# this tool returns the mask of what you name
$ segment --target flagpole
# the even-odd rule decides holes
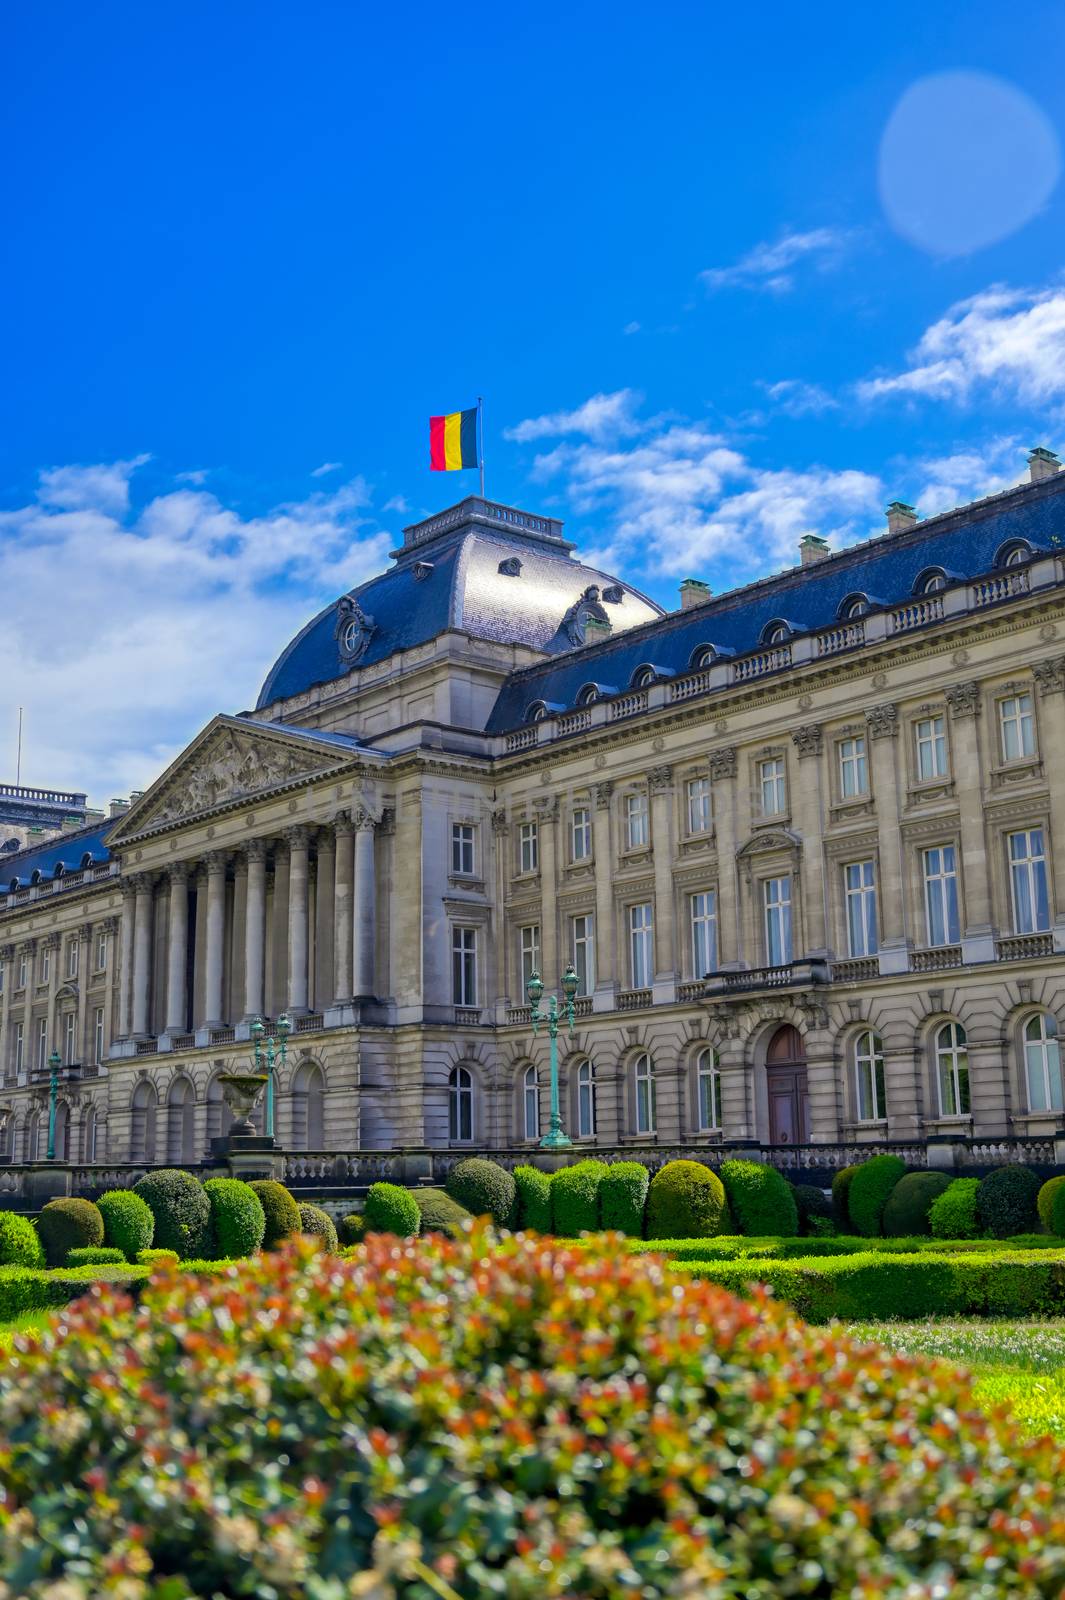
[[[485,493],[484,448],[483,417],[483,397],[478,396],[477,401],[478,423],[478,447],[480,478],[480,495],[483,500]]]

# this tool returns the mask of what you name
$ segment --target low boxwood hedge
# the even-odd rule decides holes
[[[76,1267],[96,1265],[127,1265],[125,1254],[115,1246],[88,1246],[70,1249],[65,1265],[69,1267]]]
[[[0,1216],[0,1265],[15,1265],[40,1269],[45,1263],[45,1254],[38,1232],[29,1218],[10,1211],[1,1211]]]
[[[520,1229],[546,1235],[551,1234],[551,1179],[549,1174],[530,1165],[522,1165],[515,1168],[513,1174],[516,1188],[517,1204],[517,1225]]]
[[[735,1159],[722,1162],[719,1174],[724,1187],[732,1217],[742,1232],[749,1235],[772,1235],[791,1236],[798,1233],[798,1211],[792,1188],[775,1168],[764,1163]]]
[[[576,1237],[585,1232],[595,1232],[599,1226],[599,1187],[608,1170],[605,1163],[589,1158],[559,1169],[552,1177],[550,1188],[552,1231],[558,1237]]]
[[[97,1202],[104,1224],[104,1241],[106,1245],[119,1248],[130,1262],[135,1261],[140,1251],[152,1246],[154,1234],[154,1216],[146,1201],[133,1190],[124,1189],[107,1191]]]
[[[870,1240],[857,1236],[835,1235],[829,1237],[749,1238],[742,1236],[719,1236],[715,1238],[629,1241],[627,1247],[631,1253],[660,1252],[674,1259],[748,1260],[837,1257],[871,1253],[888,1256],[929,1253],[1002,1255],[1020,1251],[1060,1252],[1065,1250],[1065,1238],[1037,1234],[1017,1236],[1009,1240],[941,1240],[924,1236]]]
[[[643,1233],[643,1221],[651,1174],[643,1163],[632,1161],[610,1163],[599,1185],[600,1225],[605,1230],[618,1231],[628,1236],[638,1238]]]

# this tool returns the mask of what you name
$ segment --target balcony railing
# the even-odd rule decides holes
[[[733,679],[737,684],[792,665],[792,651],[790,643],[777,647],[760,651],[740,659],[733,664]]]
[[[628,1011],[645,1008],[651,1006],[653,998],[653,992],[649,987],[619,992],[617,999],[617,1009],[621,1011]]]
[[[916,599],[890,611],[890,619],[891,631],[896,634],[924,626],[931,622],[941,620],[944,615],[944,605],[942,593]]]
[[[862,958],[855,958],[831,963],[832,982],[843,982],[866,981],[879,977],[880,970],[877,956]]]
[[[1054,954],[1053,937],[1049,932],[1001,937],[996,942],[996,956],[999,961],[1010,961],[1050,956]]]
[[[961,945],[914,951],[911,954],[911,970],[915,972],[928,972],[955,968],[963,966],[963,951]]]

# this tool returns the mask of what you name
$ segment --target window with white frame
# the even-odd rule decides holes
[[[959,938],[959,922],[956,849],[952,843],[929,848],[923,852],[923,871],[928,945],[941,946],[957,943]]]
[[[875,869],[873,860],[846,863],[844,867],[844,882],[849,954],[851,958],[869,957],[877,953],[878,945]]]
[[[641,903],[629,907],[630,953],[631,985],[633,989],[649,988],[653,980],[653,911],[651,903]]]
[[[594,918],[589,914],[575,916],[572,920],[572,961],[578,981],[577,995],[582,996],[590,994],[595,986]]]
[[[83,1122],[82,1143],[82,1159],[88,1163],[94,1163],[97,1158],[98,1117],[95,1107],[89,1106],[86,1110]]]
[[[17,988],[22,989],[26,987],[28,979],[28,954],[25,952],[20,952],[18,962],[18,967]]]
[[[854,1046],[855,1111],[858,1121],[879,1121],[885,1119],[887,1114],[883,1051],[881,1038],[873,1030],[865,1030],[857,1035]]]
[[[700,1051],[696,1058],[696,1066],[698,1114],[698,1124],[700,1131],[714,1131],[722,1128],[722,1101],[721,1078],[717,1055],[713,1049],[707,1048]]]
[[[1028,1107],[1032,1113],[1048,1111],[1061,1112],[1065,1107],[1063,1103],[1063,1085],[1057,1026],[1054,1018],[1046,1014],[1039,1014],[1028,1019],[1024,1028],[1024,1054]]]
[[[42,985],[48,982],[50,977],[51,957],[51,948],[46,944],[41,951],[40,969],[38,979],[38,985]]]
[[[650,1055],[644,1052],[637,1055],[633,1064],[635,1099],[635,1130],[637,1134],[649,1135],[657,1132],[657,1097],[654,1067]]]
[[[686,787],[687,825],[689,834],[693,835],[702,834],[710,831],[712,824],[712,805],[711,784],[708,776],[699,776],[687,780]]]
[[[538,1140],[540,1135],[539,1083],[536,1065],[529,1065],[523,1075],[522,1101],[523,1109],[523,1135],[526,1140]]]
[[[868,771],[865,735],[858,735],[838,741],[841,798],[848,799],[863,796],[868,793]]]
[[[766,960],[768,966],[786,965],[792,961],[792,912],[790,875],[764,880],[762,885]]]
[[[966,1036],[964,1028],[956,1022],[948,1022],[938,1029],[935,1038],[935,1052],[940,1111],[941,1116],[955,1116],[968,1115],[970,1111],[970,1091]]]
[[[1021,692],[999,700],[999,715],[1002,755],[1005,762],[1032,756],[1035,750],[1033,703],[1031,693]]]
[[[533,973],[540,973],[540,926],[535,924],[521,927],[519,931],[521,975],[521,994],[525,994],[528,982]]]
[[[639,791],[626,795],[625,800],[625,813],[626,845],[628,849],[645,848],[650,842],[648,800],[645,792]]]
[[[75,937],[68,941],[66,949],[66,975],[68,979],[76,979],[79,967],[79,940]]]
[[[577,1090],[577,1132],[579,1138],[590,1138],[595,1136],[597,1129],[597,1104],[595,1070],[592,1062],[586,1059],[579,1063],[576,1076]]]
[[[786,811],[786,778],[785,761],[782,756],[763,760],[759,764],[759,780],[761,812],[763,816],[783,815]]]
[[[475,868],[475,838],[474,825],[469,823],[454,823],[451,830],[451,869],[453,875],[473,875]]]
[[[927,781],[946,777],[948,773],[945,722],[942,714],[919,719],[914,726],[917,773],[918,781]]]
[[[106,932],[101,932],[97,934],[95,945],[95,969],[98,973],[106,968],[107,960],[107,949],[108,941]]]
[[[592,854],[592,821],[590,808],[584,806],[576,806],[571,813],[571,858],[573,862],[588,860]]]
[[[538,871],[538,824],[534,821],[529,821],[521,824],[519,830],[519,858],[520,870],[523,874]]]
[[[7,970],[6,963],[0,962],[0,995],[2,995],[4,991]]]
[[[105,1047],[104,1028],[104,1007],[96,1007],[93,1014],[93,1062],[98,1065],[103,1064]]]
[[[1008,846],[1014,931],[1019,935],[1045,931],[1050,927],[1047,868],[1044,831],[1040,826],[1008,834]]]
[[[474,1126],[473,1104],[474,1090],[472,1074],[465,1066],[457,1065],[451,1069],[449,1076],[449,1138],[452,1143],[472,1142]]]
[[[14,1059],[13,1064],[15,1072],[21,1076],[25,1066],[25,1038],[23,1022],[19,1021],[15,1024],[14,1043]]]
[[[36,1051],[36,1066],[39,1071],[46,1068],[48,1061],[48,1036],[47,1031],[48,1027],[47,1018],[43,1017],[38,1019],[37,1028]]]
[[[63,1020],[63,1061],[65,1065],[74,1065],[76,1060],[76,1012],[67,1012]]]
[[[694,977],[701,977],[717,970],[716,891],[709,890],[695,893],[690,897],[693,973]]]
[[[452,972],[453,1002],[456,1006],[473,1007],[477,1004],[477,940],[476,929],[469,927],[454,927],[452,931]]]

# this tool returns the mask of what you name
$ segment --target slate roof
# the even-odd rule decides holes
[[[649,664],[675,674],[689,671],[695,650],[707,644],[738,655],[757,650],[768,623],[784,618],[802,633],[833,625],[847,596],[867,594],[872,609],[896,605],[912,595],[917,578],[929,568],[944,569],[949,583],[991,572],[1001,549],[1015,539],[1027,541],[1036,553],[1065,546],[1065,469],[1049,478],[1014,489],[922,522],[904,532],[883,535],[806,567],[795,569],[724,594],[688,611],[675,612],[617,638],[589,645],[557,661],[541,663],[512,674],[501,689],[487,726],[490,733],[512,729],[526,722],[530,706],[542,700],[552,709],[571,708],[584,684],[600,683],[606,693],[626,690],[639,666]]]
[[[12,880],[17,877],[19,887],[29,886],[35,871],[40,873],[40,881],[50,881],[55,875],[55,869],[61,862],[66,873],[78,871],[86,855],[90,855],[94,865],[110,861],[110,855],[104,840],[118,819],[110,818],[87,828],[70,832],[41,844],[0,856],[0,897],[10,893]]]

